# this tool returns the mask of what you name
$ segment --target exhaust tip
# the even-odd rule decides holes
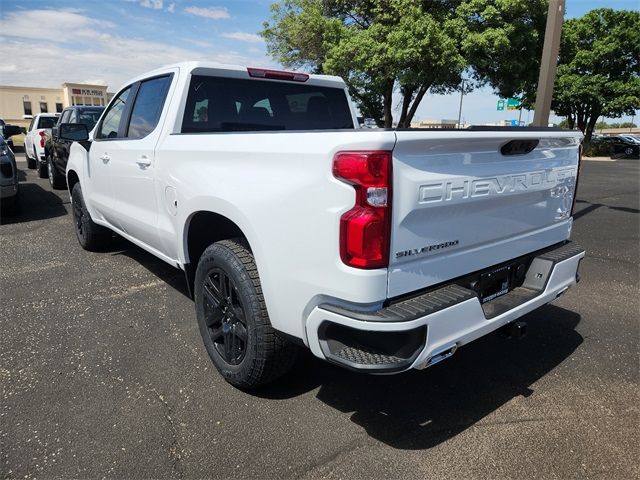
[[[452,344],[448,345],[441,349],[437,351],[430,357],[426,365],[428,367],[436,364],[450,357],[457,351],[458,347],[457,342]]]

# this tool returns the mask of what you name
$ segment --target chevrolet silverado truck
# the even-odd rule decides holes
[[[401,130],[360,128],[343,79],[338,77],[191,62],[166,67],[135,78],[118,91],[91,132],[82,124],[59,124],[58,136],[73,142],[66,171],[76,235],[82,248],[99,251],[115,232],[185,273],[205,348],[218,371],[230,384],[247,389],[272,381],[288,371],[301,345],[333,364],[368,373],[392,373],[429,367],[451,356],[461,346],[502,327],[520,330],[519,317],[555,299],[576,283],[583,249],[569,240],[579,168],[581,135],[574,131],[526,128],[483,128],[463,130]]]

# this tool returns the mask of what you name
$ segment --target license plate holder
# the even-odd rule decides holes
[[[506,265],[481,274],[480,281],[480,302],[485,303],[505,294],[511,290],[513,265]]]

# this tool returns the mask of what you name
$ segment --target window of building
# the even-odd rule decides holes
[[[23,101],[24,115],[32,115],[32,109],[31,102],[26,100]]]
[[[61,103],[56,103],[56,113],[61,113],[63,110],[63,104]]]
[[[48,113],[48,107],[46,102],[40,102],[39,107],[40,105],[40,112],[43,113]]]

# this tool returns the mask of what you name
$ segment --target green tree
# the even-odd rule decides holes
[[[617,118],[623,115],[633,115],[640,106],[640,12],[606,9],[597,9],[591,11],[581,18],[568,20],[564,23],[557,76],[552,107],[556,114],[566,117],[571,128],[578,127],[585,135],[585,141],[589,143],[594,128],[599,117]]]
[[[535,102],[540,60],[543,46],[548,4],[548,0],[466,0],[461,2],[457,10],[461,20],[459,27],[462,34],[462,50],[469,63],[477,85],[488,84],[493,87],[497,95],[503,98],[514,97],[519,98],[525,108],[531,108]]]
[[[288,68],[305,68],[317,73],[340,75],[345,79],[351,94],[363,115],[374,119],[379,126],[389,127],[393,125],[393,95],[396,91],[401,97],[400,115],[397,122],[399,127],[408,127],[420,103],[427,92],[446,93],[457,89],[467,64],[460,50],[460,19],[456,13],[457,0],[422,1],[408,0],[283,0],[271,6],[271,20],[264,23],[262,34],[266,41],[269,54]]]

